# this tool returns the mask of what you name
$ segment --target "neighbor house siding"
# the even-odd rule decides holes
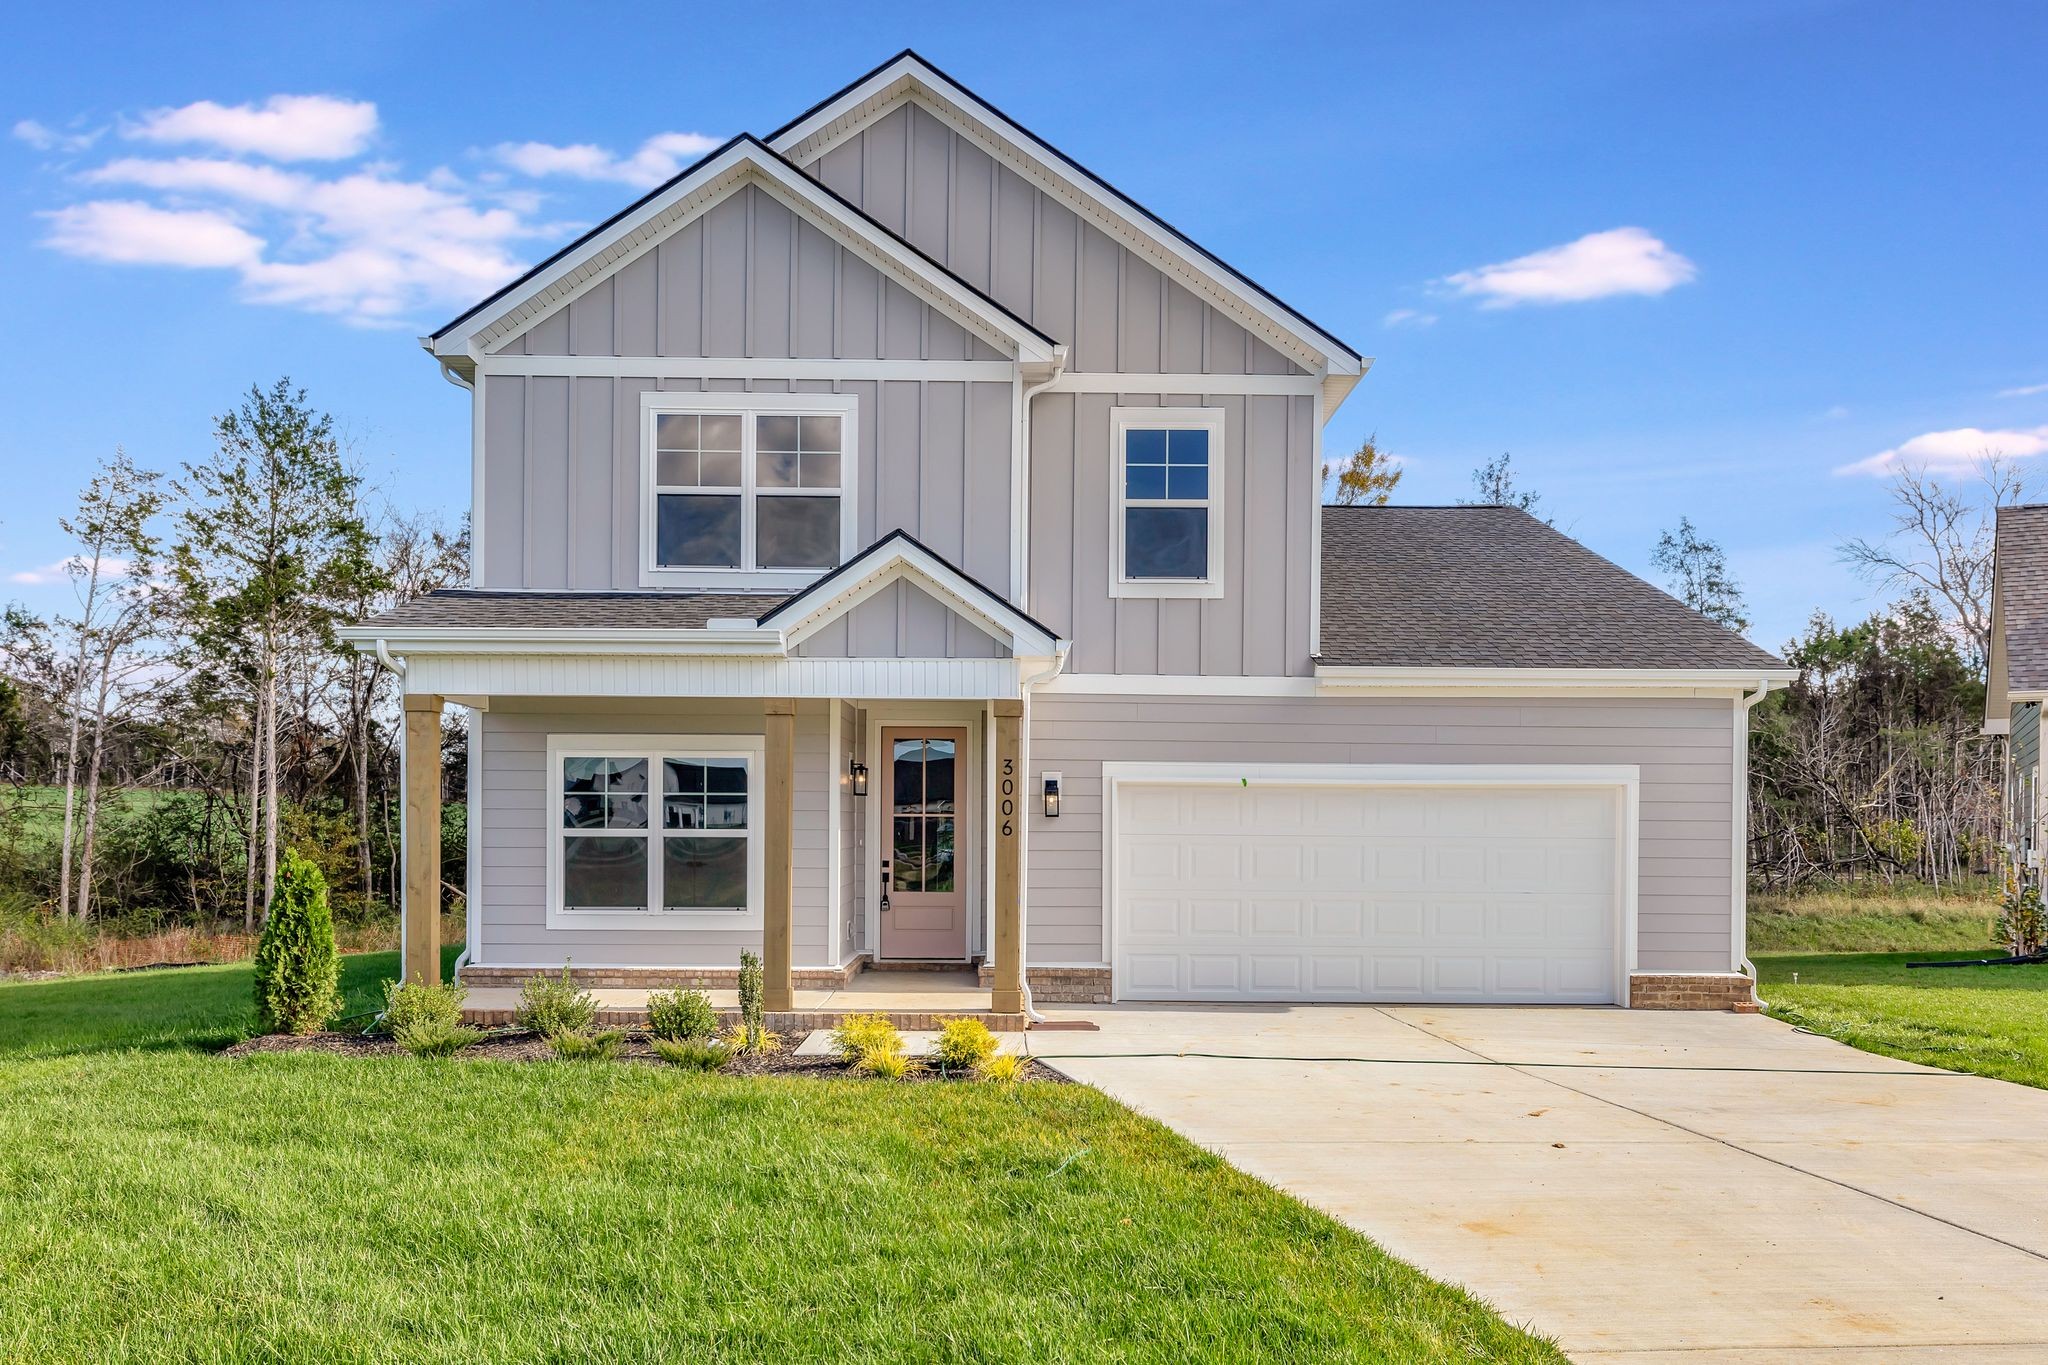
[[[1305,372],[1219,311],[921,108],[906,103],[804,166],[823,183],[1042,331],[1069,344],[1069,369],[1077,372],[1301,374]]]
[[[559,806],[547,768],[546,749],[549,735],[760,735],[765,731],[761,702],[720,700],[543,702],[496,698],[472,738],[471,761],[480,765],[478,779],[483,800],[479,898],[485,966],[514,965],[736,966],[741,949],[760,951],[761,929],[675,929],[653,924],[649,929],[549,929],[546,917],[548,840],[555,838]],[[793,847],[793,956],[796,967],[836,966],[834,911],[828,891],[827,804],[834,797],[827,708],[835,702],[799,702],[796,735]]]
[[[2040,703],[2023,703],[2012,706],[2010,726],[2010,741],[2014,766],[2029,774],[2036,769],[2040,758]]]
[[[1109,698],[1044,693],[1032,701],[1028,786],[1037,773],[1056,770],[1063,775],[1061,815],[1050,821],[1031,803],[1028,861],[1028,959],[1033,964],[1101,964],[1104,960],[1102,763],[1109,761],[1367,764],[1626,764],[1640,767],[1638,955],[1642,971],[1725,971],[1732,965],[1733,713],[1727,700]]]

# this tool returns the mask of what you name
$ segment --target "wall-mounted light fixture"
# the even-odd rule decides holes
[[[864,797],[868,795],[868,769],[866,765],[855,761],[850,768],[850,774],[853,794],[857,797]]]
[[[1044,772],[1042,776],[1042,804],[1043,814],[1048,818],[1058,818],[1060,811],[1060,794],[1061,774],[1057,772]]]

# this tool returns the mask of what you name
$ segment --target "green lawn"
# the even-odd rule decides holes
[[[1752,954],[1760,975],[1759,991],[1774,1016],[1865,1050],[1944,1068],[2048,1088],[2048,965],[1908,970],[1907,961],[1996,955],[1995,948],[1966,953]]]
[[[1753,893],[1749,901],[1748,944],[1752,954],[1768,952],[1863,953],[1973,951],[1982,956],[1992,952],[1991,933],[1997,911],[1995,890],[1979,889],[1963,895],[1903,886],[1811,891],[1792,897]]]
[[[310,1054],[220,1058],[202,1049],[247,1029],[247,968],[226,967],[0,986],[0,1359],[68,1360],[1147,1361],[1221,1360],[1560,1361],[1561,1355],[1335,1224],[1084,1087],[923,1085],[702,1077],[642,1066],[352,1059]],[[393,960],[387,954],[348,960],[351,996],[364,1003]]]

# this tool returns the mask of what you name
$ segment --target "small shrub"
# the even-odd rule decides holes
[[[2024,879],[2017,870],[2009,872],[2001,899],[1995,931],[1996,938],[2016,957],[2039,953],[2048,934],[2048,910],[2044,910],[2043,896],[2039,887]]]
[[[708,1040],[718,1031],[718,1017],[707,996],[702,991],[657,992],[650,995],[647,1002],[650,1031],[658,1038],[671,1041]]]
[[[973,1069],[995,1054],[998,1047],[997,1039],[980,1019],[965,1017],[944,1020],[932,1055],[944,1071],[963,1071]]]
[[[782,1039],[777,1032],[761,1027],[751,1027],[739,1022],[728,1029],[720,1041],[731,1051],[741,1053],[775,1053],[781,1051]]]
[[[577,1031],[563,1032],[546,1035],[549,1044],[558,1059],[576,1061],[607,1061],[617,1058],[626,1038],[621,1030],[608,1030],[600,1033],[593,1034]]]
[[[455,982],[431,985],[424,982],[402,983],[388,979],[385,983],[385,1006],[377,1025],[379,1030],[395,1038],[405,1029],[420,1026],[450,1029],[460,1026],[462,1006],[467,994],[466,988]]]
[[[551,1040],[560,1035],[585,1035],[594,1025],[597,1009],[594,998],[575,985],[566,962],[559,978],[533,977],[524,983],[514,1017],[517,1025]]]
[[[339,966],[325,879],[316,866],[292,848],[286,848],[255,956],[255,993],[260,1031],[304,1034],[317,1033],[340,1008],[338,981]]]
[[[890,1050],[878,1047],[861,1054],[855,1063],[855,1070],[884,1079],[901,1079],[914,1069],[914,1063],[899,1050]]]
[[[715,1071],[724,1067],[733,1055],[728,1047],[718,1042],[698,1039],[678,1040],[656,1038],[651,1045],[653,1051],[663,1061],[684,1070],[697,1071]]]
[[[740,956],[738,987],[741,1022],[751,1033],[765,1029],[763,1006],[764,979],[762,963],[759,956],[749,951],[743,951]]]
[[[879,1014],[849,1015],[832,1031],[831,1040],[834,1051],[844,1061],[853,1062],[869,1051],[879,1049],[901,1053],[903,1045],[900,1033],[885,1016]]]
[[[1023,1078],[1027,1059],[1019,1054],[999,1052],[988,1056],[976,1065],[974,1072],[977,1078],[985,1082],[1013,1086]]]
[[[485,1036],[484,1031],[439,1018],[418,1018],[405,1021],[392,1029],[392,1036],[399,1046],[415,1056],[438,1057],[451,1055],[478,1042]]]

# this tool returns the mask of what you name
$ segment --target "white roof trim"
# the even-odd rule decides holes
[[[366,653],[381,648],[391,653],[558,655],[681,655],[782,657],[787,651],[782,631],[745,625],[720,624],[710,628],[613,628],[609,627],[511,628],[476,626],[381,628],[371,624],[341,628],[336,635]]]
[[[809,161],[910,98],[1011,168],[1082,213],[1085,218],[1169,272],[1204,298],[1248,322],[1257,335],[1308,367],[1340,375],[1362,374],[1361,363],[1348,346],[1284,307],[1150,215],[1137,204],[1020,127],[912,53],[905,53],[851,88],[777,133],[768,145],[799,163]]]
[[[660,240],[747,185],[755,184],[929,303],[940,308],[990,344],[1027,364],[1051,365],[1057,345],[853,209],[751,137],[740,138],[560,255],[503,295],[480,304],[422,342],[437,356],[453,358],[484,355],[557,310],[581,291],[654,247]]]
[[[896,535],[847,563],[858,570],[827,586],[814,600],[794,601],[792,613],[783,617],[780,607],[761,619],[774,622],[792,648],[836,619],[897,581],[909,579],[987,635],[1008,644],[1017,656],[1050,656],[1059,652],[1064,642],[1019,610],[907,536]]]
[[[1417,689],[1436,691],[1478,690],[1511,691],[1527,689],[1621,691],[1641,689],[1766,690],[1787,684],[1798,676],[1796,669],[1646,669],[1527,667],[1503,668],[1463,667],[1383,667],[1316,665],[1315,678],[1320,689],[1330,692],[1382,692]]]

